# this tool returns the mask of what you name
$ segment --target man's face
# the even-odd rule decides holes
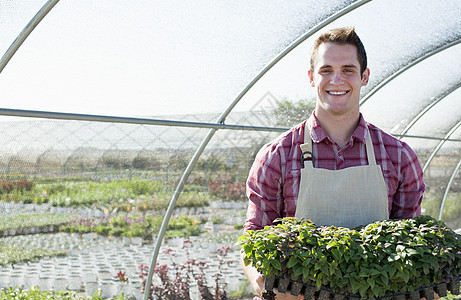
[[[359,112],[359,106],[360,89],[368,83],[369,75],[369,71],[367,68],[362,75],[360,72],[360,65],[357,56],[357,50],[354,45],[346,44],[324,43],[319,46],[317,54],[314,61],[314,67],[313,71],[309,70],[309,75],[311,86],[316,88],[317,94],[317,101],[316,110],[318,113],[327,112],[335,115],[350,112]]]

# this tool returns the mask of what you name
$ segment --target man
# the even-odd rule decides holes
[[[389,218],[410,218],[420,214],[422,197],[425,188],[422,170],[414,151],[405,143],[396,139],[373,125],[366,122],[359,111],[360,87],[367,85],[370,74],[364,47],[353,27],[333,29],[324,33],[316,40],[311,53],[311,67],[308,73],[311,86],[315,88],[317,96],[316,107],[309,119],[297,125],[260,150],[250,171],[247,183],[247,193],[249,204],[245,229],[259,229],[271,224],[275,218],[293,216],[311,219],[317,225],[331,225],[353,227]],[[257,294],[262,291],[264,278],[253,268],[249,266],[243,268]],[[277,295],[277,299],[303,299],[288,294]]]

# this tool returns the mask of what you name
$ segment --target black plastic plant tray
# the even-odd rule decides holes
[[[336,300],[361,299],[360,294],[344,294],[336,293],[325,287],[321,287],[319,291],[315,286],[305,284],[301,282],[295,281],[281,277],[266,277],[264,287],[263,298],[267,300],[271,300],[275,299],[275,294],[272,292],[273,288],[277,288],[279,292],[284,293],[288,291],[294,296],[303,295],[305,300],[310,300],[315,298],[317,300]],[[447,283],[444,282],[435,284],[428,287],[422,286],[412,291],[400,292],[377,298],[383,300],[404,300],[408,298],[411,300],[418,300],[422,297],[426,297],[427,300],[434,300],[434,291],[441,297],[447,296],[447,291],[450,291],[454,295],[460,295],[460,285],[461,277],[459,277],[454,280]]]

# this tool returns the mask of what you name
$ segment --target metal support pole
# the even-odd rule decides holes
[[[422,169],[423,173],[425,172],[432,160],[435,156],[446,141],[449,140],[450,136],[461,126],[461,121],[459,121],[456,125],[452,127],[452,128],[446,135],[439,143],[429,157]]]
[[[264,131],[283,132],[289,129],[285,127],[267,127],[257,126],[235,125],[229,125],[219,121],[215,123],[170,120],[127,117],[96,115],[70,113],[52,112],[46,111],[24,110],[0,108],[0,115],[7,116],[11,116],[48,119],[63,120],[88,121],[95,122],[120,123],[125,124],[152,125],[175,127],[205,128],[212,129],[244,130],[253,131]]]
[[[449,191],[456,175],[458,172],[461,166],[461,160],[460,160],[457,165],[448,183],[443,197],[438,219],[441,220],[442,220],[443,211],[446,200],[448,196]]]
[[[50,0],[47,2],[43,6],[31,20],[10,46],[3,56],[0,61],[0,73],[1,73],[10,60],[29,35],[49,12],[60,0]]]

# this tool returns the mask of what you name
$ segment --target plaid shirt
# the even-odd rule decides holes
[[[381,167],[388,192],[389,216],[396,219],[409,218],[421,214],[421,202],[425,188],[421,166],[413,150],[405,143],[395,138],[373,125],[366,122],[361,114],[360,121],[351,138],[344,148],[340,149],[338,145],[329,138],[318,122],[313,113],[310,118],[294,127],[263,147],[257,155],[249,174],[246,191],[249,201],[246,221],[244,227],[248,230],[260,229],[267,225],[272,224],[273,220],[280,217],[294,216],[299,189],[301,164],[300,160],[301,154],[300,145],[304,143],[304,126],[307,121],[313,142],[313,156],[315,160],[315,167],[333,170],[337,170],[355,166],[368,165],[366,150],[366,124],[370,131],[377,162]]]

